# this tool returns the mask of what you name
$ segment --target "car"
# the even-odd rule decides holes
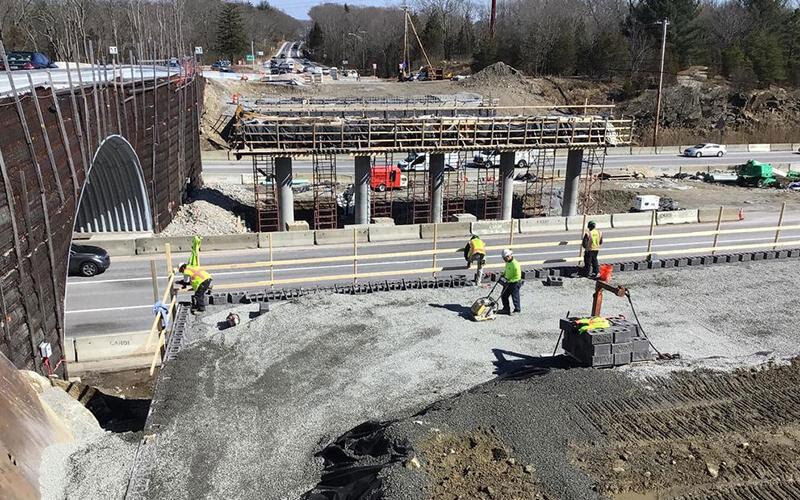
[[[58,68],[45,54],[39,52],[12,51],[7,54],[8,61],[10,70],[34,70],[39,69]]]
[[[219,60],[211,65],[211,69],[221,72],[232,72],[231,65],[230,61],[224,60]]]
[[[95,246],[72,244],[70,250],[70,255],[68,269],[68,274],[86,277],[92,277],[106,271],[110,266],[110,257],[107,251],[102,248]]]
[[[695,157],[697,158],[705,156],[711,156],[722,157],[726,152],[726,146],[712,143],[703,143],[684,149],[683,155],[687,157]]]
[[[406,158],[398,162],[397,166],[399,167],[401,171],[418,171],[420,172],[428,170],[428,157],[427,153],[418,153],[410,152]],[[458,155],[453,153],[447,153],[445,156],[445,171],[455,171],[458,164]]]

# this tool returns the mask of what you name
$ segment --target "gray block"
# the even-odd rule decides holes
[[[614,344],[630,342],[630,340],[634,337],[636,333],[636,329],[626,326],[614,326],[610,329],[613,336],[613,342]]]
[[[701,259],[702,264],[705,265],[712,265],[714,262],[714,260],[712,256],[702,256]]]
[[[628,352],[628,353],[613,354],[614,361],[614,365],[617,366],[623,365],[630,364],[632,359],[632,353]]]
[[[761,251],[757,252],[752,252],[752,260],[755,261],[760,261],[765,259],[765,257],[764,252],[759,252]]]
[[[766,251],[764,252],[763,252],[765,261],[766,260],[771,260],[775,259],[775,252],[773,251]]]
[[[663,264],[662,260],[655,259],[648,262],[648,268],[651,269],[658,269],[662,268]]]
[[[675,259],[666,259],[662,261],[663,263],[663,268],[673,268],[675,265]]]
[[[778,250],[776,254],[776,258],[780,259],[784,259],[788,257],[789,253],[787,250]]]
[[[688,260],[688,265],[691,266],[698,266],[702,265],[702,259],[699,257],[690,257]]]
[[[645,262],[635,262],[634,265],[634,270],[638,271],[641,270],[647,269],[647,263]]]
[[[617,343],[611,344],[611,353],[616,355],[617,354],[624,354],[633,352],[633,342],[625,342],[623,343]]]
[[[611,329],[595,329],[593,330],[588,330],[585,335],[586,335],[588,339],[588,343],[593,345],[597,344],[601,344],[612,343],[613,339],[613,334]]]
[[[549,269],[549,276],[556,277],[560,276],[560,270],[558,269]]]
[[[640,337],[632,339],[633,352],[650,352],[650,345],[648,340]]]
[[[593,356],[591,359],[591,367],[609,367],[614,365],[614,355],[600,355],[598,356]]]
[[[682,268],[683,267],[687,267],[688,265],[688,258],[680,258],[676,259],[676,267]]]
[[[651,361],[655,360],[655,354],[648,352],[638,352],[634,351],[631,356],[631,360],[634,362],[645,361]]]
[[[592,346],[591,344],[589,353],[591,356],[612,355],[612,344],[597,344]]]
[[[789,255],[789,257],[794,258],[800,257],[800,249],[792,249],[788,251]]]

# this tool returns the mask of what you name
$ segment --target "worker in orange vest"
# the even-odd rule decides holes
[[[210,274],[199,266],[190,266],[184,263],[179,268],[179,272],[184,274],[185,278],[183,282],[183,287],[190,285],[194,292],[193,311],[204,312],[206,307],[206,294],[211,287],[212,280]]]
[[[588,278],[595,278],[599,271],[598,254],[603,241],[602,233],[596,229],[596,223],[590,220],[587,225],[588,230],[584,234],[582,244],[584,251],[584,272]]]

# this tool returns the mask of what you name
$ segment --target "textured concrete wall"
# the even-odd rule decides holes
[[[53,94],[49,89],[38,88],[34,99],[33,94],[21,95],[18,102],[12,97],[0,100],[0,168],[0,310],[0,350],[15,366],[44,373],[49,372],[37,350],[38,343],[45,341],[53,345],[52,365],[62,358],[63,308],[69,248],[80,195],[99,145],[109,136],[120,135],[131,144],[141,164],[153,218],[152,225],[156,232],[168,224],[179,207],[185,190],[200,182],[199,124],[203,89],[203,78],[137,82],[118,86],[73,88]],[[63,367],[56,372],[63,376]]]

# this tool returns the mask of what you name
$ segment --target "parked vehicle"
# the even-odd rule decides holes
[[[211,69],[221,72],[232,72],[231,64],[230,61],[224,60],[219,60],[211,65]]]
[[[407,187],[408,183],[408,179],[401,171],[399,167],[391,165],[374,165],[371,170],[371,176],[370,185],[371,189],[382,193],[388,189],[397,189]]]
[[[659,209],[660,197],[655,195],[637,195],[634,199],[631,211],[635,212],[639,212],[650,211]]]
[[[420,153],[410,152],[406,158],[398,162],[398,167],[404,171],[426,171],[429,167],[429,157],[428,153]],[[454,153],[445,153],[445,171],[455,171],[458,165],[458,155]]]
[[[12,51],[7,54],[9,69],[13,71],[16,70],[34,70],[39,69],[58,68],[45,54],[38,52]],[[0,62],[0,70],[5,70],[2,66],[2,62]]]
[[[697,158],[705,156],[711,156],[722,157],[726,152],[726,146],[712,143],[703,143],[684,149],[683,155],[687,157],[695,157]]]
[[[107,251],[99,247],[86,245],[71,244],[68,270],[68,275],[77,275],[87,277],[91,277],[104,272],[110,267],[110,257]]]

